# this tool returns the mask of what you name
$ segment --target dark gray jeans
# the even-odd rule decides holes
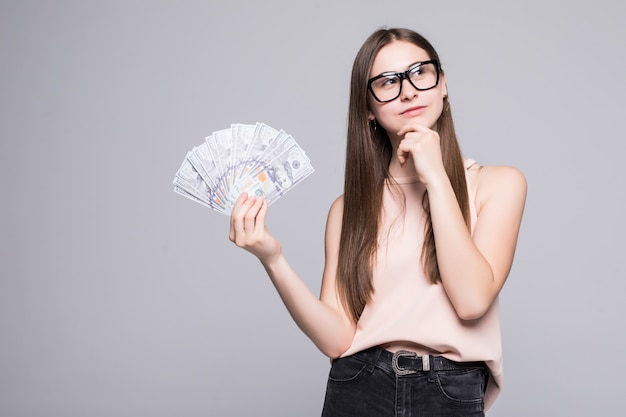
[[[394,354],[376,346],[348,357],[333,360],[329,376],[322,417],[455,417],[484,416],[484,394],[489,371],[483,362],[455,362],[439,356],[429,356],[419,357],[413,353],[400,351]]]

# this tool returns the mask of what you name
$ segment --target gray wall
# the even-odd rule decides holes
[[[272,207],[268,225],[283,244],[288,259],[314,291],[318,293],[323,261],[323,230],[328,206],[341,192],[349,73],[354,55],[366,36],[381,25],[411,27],[425,34],[438,49],[447,72],[455,119],[465,155],[485,164],[512,164],[526,173],[530,190],[514,268],[501,295],[506,385],[490,416],[571,416],[612,415],[623,402],[625,285],[623,159],[626,46],[625,5],[620,1],[569,2],[431,1],[252,1],[248,2],[152,1],[3,1],[0,5],[0,171],[3,181],[0,226],[0,416],[317,416],[321,407],[329,363],[291,320],[257,260],[228,242],[228,218],[174,194],[171,183],[186,151],[212,132],[235,123],[263,122],[292,134],[310,157],[317,171]]]

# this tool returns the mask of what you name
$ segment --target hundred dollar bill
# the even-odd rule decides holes
[[[226,187],[229,188],[232,182],[232,173],[231,171],[233,163],[232,153],[233,147],[232,129],[230,128],[213,132],[211,141],[207,141],[214,159],[218,161],[221,166],[221,173],[220,180],[224,182]]]
[[[237,182],[242,172],[242,168],[245,167],[245,162],[252,144],[255,138],[255,133],[260,123],[254,125],[246,124],[235,124],[231,125],[232,133],[235,142],[234,161],[232,175],[232,180],[234,184]]]
[[[217,211],[224,212],[228,203],[215,194],[186,157],[176,174],[173,183],[175,187],[180,189],[211,207]]]
[[[174,191],[190,199],[224,214],[230,214],[237,198],[243,192],[265,198],[270,205],[314,171],[307,155],[291,136],[282,130],[277,130],[263,123],[253,124],[231,124],[230,128],[213,132],[203,143],[188,152],[174,179]]]
[[[194,147],[187,157],[193,166],[210,188],[213,194],[217,195],[223,200],[225,200],[226,188],[224,184],[219,180],[221,175],[219,161],[213,159],[207,143],[205,142],[196,147]]]
[[[265,165],[268,161],[272,159],[273,149],[280,145],[289,136],[286,132],[274,129],[264,124],[259,124],[256,129],[254,139],[249,149],[245,159],[241,162],[242,168],[239,176],[244,178],[247,173],[256,171]]]
[[[201,160],[205,167],[209,176],[212,178],[215,190],[219,194],[225,196],[230,187],[229,178],[229,169],[230,152],[229,148],[230,144],[229,136],[224,133],[218,133],[219,137],[216,137],[215,132],[204,140],[207,146],[209,158],[205,160],[206,155],[203,154]]]
[[[204,206],[209,208],[214,209],[212,206],[197,198],[183,189],[175,185],[174,190],[175,192],[187,198]]]
[[[232,186],[227,197],[228,200],[235,201],[241,193],[245,192],[251,196],[262,197],[268,200],[269,205],[276,200],[270,197],[276,193],[276,184],[270,175],[269,170],[257,169],[254,175],[246,174],[240,177],[236,184]]]
[[[291,138],[283,142],[283,146],[275,149],[277,154],[263,165],[263,169],[271,179],[274,186],[274,188],[267,198],[273,200],[281,196],[309,175],[314,171],[309,159],[297,143]],[[251,175],[258,175],[254,171]]]
[[[256,123],[249,145],[243,158],[239,162],[238,176],[241,176],[251,169],[250,162],[254,156],[263,154],[265,150],[269,146],[279,133],[279,131],[268,126],[262,123]],[[249,129],[246,133],[250,133]]]

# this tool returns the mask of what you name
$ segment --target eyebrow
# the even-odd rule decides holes
[[[399,74],[403,73],[409,69],[410,68],[418,64],[421,64],[425,62],[431,61],[431,59],[426,59],[428,60],[417,61],[413,63],[408,65],[404,71],[384,71],[369,78],[374,78],[384,74]]]

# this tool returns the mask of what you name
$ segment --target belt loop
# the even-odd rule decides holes
[[[429,374],[428,380],[432,382],[435,381],[435,372],[436,368],[435,363],[435,358],[429,355],[426,355],[423,359],[424,363],[426,363],[422,366],[428,366],[428,370]],[[424,365],[427,364],[429,365]]]
[[[422,368],[424,372],[430,371],[431,367],[430,358],[432,357],[429,355],[424,355],[422,358]]]
[[[382,354],[384,349],[379,347],[375,350],[375,354],[371,357],[371,360],[367,368],[367,370],[370,374],[373,373],[373,372],[381,354]]]

